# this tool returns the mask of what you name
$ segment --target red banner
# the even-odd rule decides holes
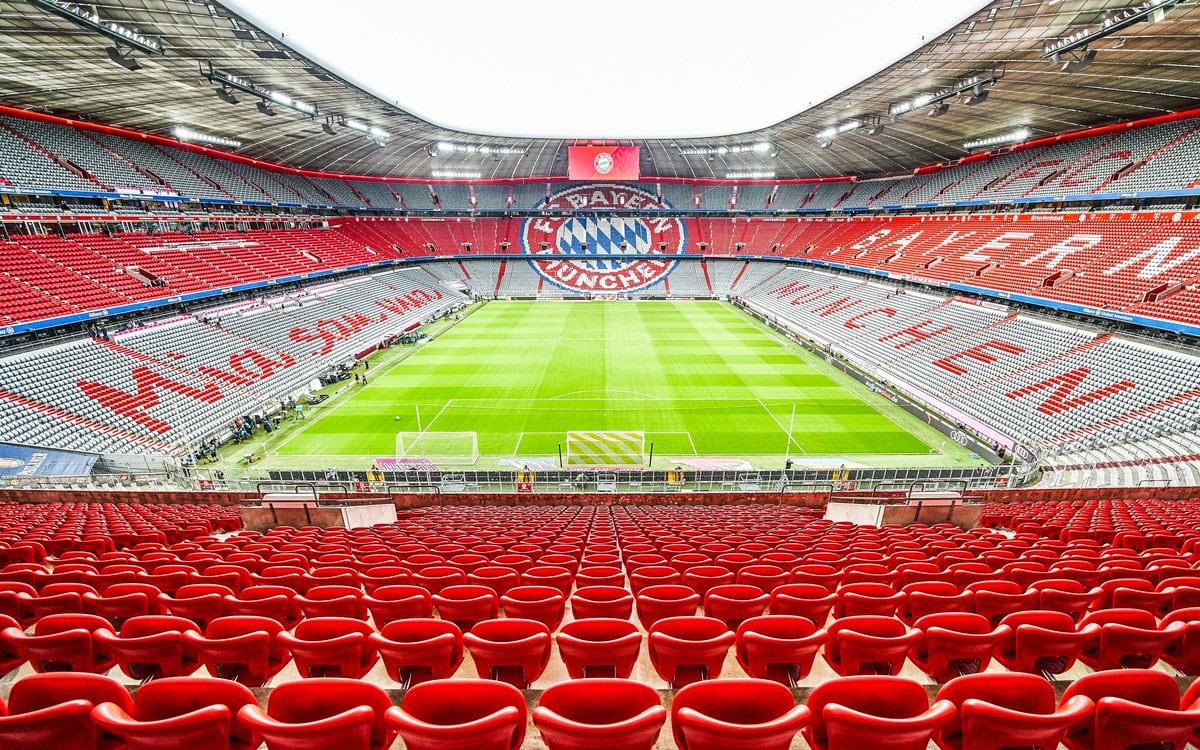
[[[568,151],[569,170],[568,175],[570,180],[590,180],[635,181],[639,179],[639,161],[640,149],[636,146],[569,146]]]

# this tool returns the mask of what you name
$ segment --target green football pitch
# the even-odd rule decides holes
[[[802,464],[819,457],[892,456],[884,465],[962,465],[966,452],[916,418],[785,340],[730,304],[715,302],[490,302],[394,366],[371,368],[369,384],[317,414],[271,449],[281,457],[396,456],[396,434],[424,430],[428,433],[475,432],[481,469],[509,460],[556,457],[568,431],[641,431],[663,463],[676,458],[741,458],[757,466],[778,467],[786,453]]]

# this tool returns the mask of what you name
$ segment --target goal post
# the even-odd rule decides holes
[[[567,466],[637,466],[646,464],[646,448],[645,433],[641,431],[568,431],[566,435],[566,452],[565,461]]]
[[[474,465],[479,459],[477,432],[470,432],[403,431],[396,434],[396,459],[424,459],[431,462],[458,465]]]

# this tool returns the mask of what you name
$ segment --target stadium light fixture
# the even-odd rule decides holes
[[[1004,70],[995,69],[987,73],[973,75],[938,91],[919,94],[912,99],[896,103],[890,105],[888,114],[893,121],[906,114],[931,106],[930,115],[935,117],[945,113],[946,109],[939,106],[952,98],[965,94],[976,98],[975,104],[987,99],[987,88],[996,84],[1004,76]]]
[[[389,134],[381,128],[363,122],[359,120],[344,118],[339,122],[343,126],[367,135],[373,140],[381,145],[385,144],[390,138]]]
[[[217,95],[224,100],[229,101],[228,94],[221,93],[237,90],[259,98],[258,108],[263,114],[274,115],[273,105],[278,105],[295,111],[313,118],[319,113],[316,105],[303,101],[283,92],[262,87],[247,79],[214,68],[210,62],[205,70],[202,65],[201,74],[209,83],[219,85]]]
[[[233,139],[197,131],[183,125],[176,125],[171,131],[179,141],[192,142],[237,148],[242,145],[241,141]]]
[[[333,136],[337,134],[333,126],[333,117],[327,116],[325,120],[322,124],[322,130],[328,135]]]
[[[433,178],[450,179],[482,179],[482,174],[476,171],[453,169],[435,169],[430,171]]]
[[[748,153],[755,153],[761,155],[769,155],[772,150],[772,145],[768,140],[749,144],[683,147],[676,146],[679,155],[686,156],[721,156]]]
[[[1061,68],[1061,72],[1070,73],[1078,72],[1092,63],[1096,56],[1096,50],[1085,47],[1066,53],[1071,58],[1062,63]],[[1061,53],[1058,57],[1061,63]]]
[[[1141,22],[1155,23],[1163,18],[1167,10],[1182,2],[1182,0],[1144,0],[1136,4],[1109,13],[1097,24],[1086,26],[1067,36],[1043,41],[1041,59],[1059,63],[1064,54],[1077,50],[1086,50],[1094,59],[1095,51],[1088,49],[1088,44]]]
[[[773,171],[747,171],[745,172],[732,172],[726,173],[725,178],[731,180],[756,180],[773,179],[777,174]]]
[[[929,109],[928,116],[934,118],[939,117],[947,113],[949,109],[949,105],[944,100],[936,104]]]
[[[862,127],[864,123],[863,119],[851,119],[835,125],[827,127],[816,135],[817,141],[830,141],[839,135],[851,133]]]
[[[964,144],[964,149],[969,151],[974,150],[1013,143],[1019,143],[1027,140],[1031,134],[1030,128],[1022,127],[1008,133],[970,141]]]
[[[102,18],[95,5],[70,2],[59,0],[28,0],[31,4],[53,13],[78,25],[105,36],[117,43],[117,47],[110,48],[109,56],[115,60],[120,57],[124,62],[117,63],[132,70],[136,70],[140,66],[131,58],[121,53],[120,47],[125,47],[151,55],[160,56],[164,54],[164,48],[159,40],[139,32],[124,24]]]
[[[496,155],[524,155],[528,147],[520,146],[501,146],[485,144],[464,144],[441,141],[431,145],[426,149],[429,154],[434,157],[445,154],[454,153]]]
[[[122,51],[118,46],[107,46],[105,51],[111,61],[117,65],[131,71],[135,71],[140,70],[142,66],[135,57]]]
[[[982,83],[977,85],[972,89],[962,95],[961,102],[967,106],[973,106],[987,100],[989,91]]]

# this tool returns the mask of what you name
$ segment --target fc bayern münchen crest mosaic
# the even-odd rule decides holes
[[[571,292],[592,293],[617,293],[644,290],[664,280],[676,267],[678,260],[672,257],[685,252],[686,229],[682,219],[641,214],[634,216],[609,216],[608,209],[628,209],[638,212],[671,207],[648,192],[622,185],[590,184],[567,189],[550,196],[539,208],[567,208],[578,213],[569,217],[532,217],[526,220],[521,236],[523,252],[530,256],[530,264],[549,283]],[[661,255],[661,258],[625,258],[624,255]]]

